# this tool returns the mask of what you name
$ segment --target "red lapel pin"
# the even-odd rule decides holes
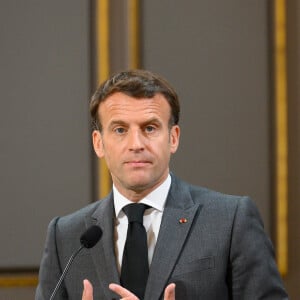
[[[188,220],[185,218],[180,218],[179,221],[180,225],[181,224],[187,223]]]

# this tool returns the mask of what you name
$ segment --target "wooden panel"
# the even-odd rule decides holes
[[[38,268],[43,248],[48,223],[55,215],[63,215],[87,204],[92,201],[90,134],[88,108],[88,100],[90,96],[89,37],[89,7],[88,2],[78,0],[74,1],[57,1],[43,2],[31,0],[24,2],[7,0],[0,2],[0,24],[1,36],[0,59],[1,100],[0,121],[1,150],[0,159],[0,178],[1,184],[0,195],[2,206],[0,213],[0,227],[2,240],[5,245],[1,250],[0,261],[0,268],[11,269]]]
[[[271,232],[271,191],[272,161],[270,144],[271,140],[271,111],[270,70],[268,53],[269,49],[269,38],[268,1],[245,1],[231,0],[224,2],[210,0],[185,2],[179,0],[171,1],[143,1],[142,12],[143,19],[142,46],[142,66],[165,76],[177,88],[182,104],[182,138],[178,153],[174,156],[172,168],[179,176],[195,184],[205,186],[232,194],[248,194],[255,200],[263,217],[267,230]]]

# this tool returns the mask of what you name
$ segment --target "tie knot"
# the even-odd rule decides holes
[[[137,203],[132,203],[134,204],[129,204],[122,208],[127,217],[129,223],[133,222],[137,222],[143,224],[143,218],[144,212],[149,206],[145,204]]]

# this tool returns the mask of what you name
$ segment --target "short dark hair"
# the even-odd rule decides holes
[[[102,83],[91,98],[90,105],[90,111],[92,119],[93,128],[102,131],[101,121],[99,119],[98,110],[100,103],[105,101],[110,96],[115,93],[120,92],[132,97],[139,99],[140,98],[152,98],[157,94],[161,94],[165,97],[169,104],[171,109],[170,126],[177,125],[179,121],[180,110],[180,106],[177,94],[170,84],[163,78],[149,71],[143,70],[131,70],[127,71],[123,71],[114,75]]]

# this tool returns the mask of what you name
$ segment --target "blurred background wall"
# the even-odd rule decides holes
[[[182,134],[180,149],[172,160],[171,169],[184,180],[227,193],[250,195],[257,204],[268,232],[278,251],[278,245],[286,244],[288,262],[284,281],[292,299],[297,297],[297,283],[300,273],[298,199],[300,195],[299,175],[300,171],[299,149],[300,145],[299,97],[299,28],[300,9],[297,0],[292,0],[285,4],[287,21],[283,26],[287,33],[286,48],[281,50],[287,59],[287,79],[288,129],[288,240],[278,240],[278,226],[285,223],[278,219],[277,172],[276,146],[278,129],[276,125],[276,50],[274,38],[276,29],[274,9],[276,1],[259,0],[245,1],[231,0],[227,1],[205,0],[197,1],[163,0],[145,1],[131,0],[65,1],[3,0],[0,4],[0,64],[1,94],[0,127],[1,149],[0,153],[1,203],[0,228],[3,242],[0,254],[0,299],[33,299],[34,291],[48,223],[54,216],[67,214],[95,200],[107,192],[110,183],[105,170],[95,158],[91,148],[88,106],[89,98],[99,82],[112,73],[127,68],[145,68],[165,76],[177,90],[182,104],[181,126]]]

